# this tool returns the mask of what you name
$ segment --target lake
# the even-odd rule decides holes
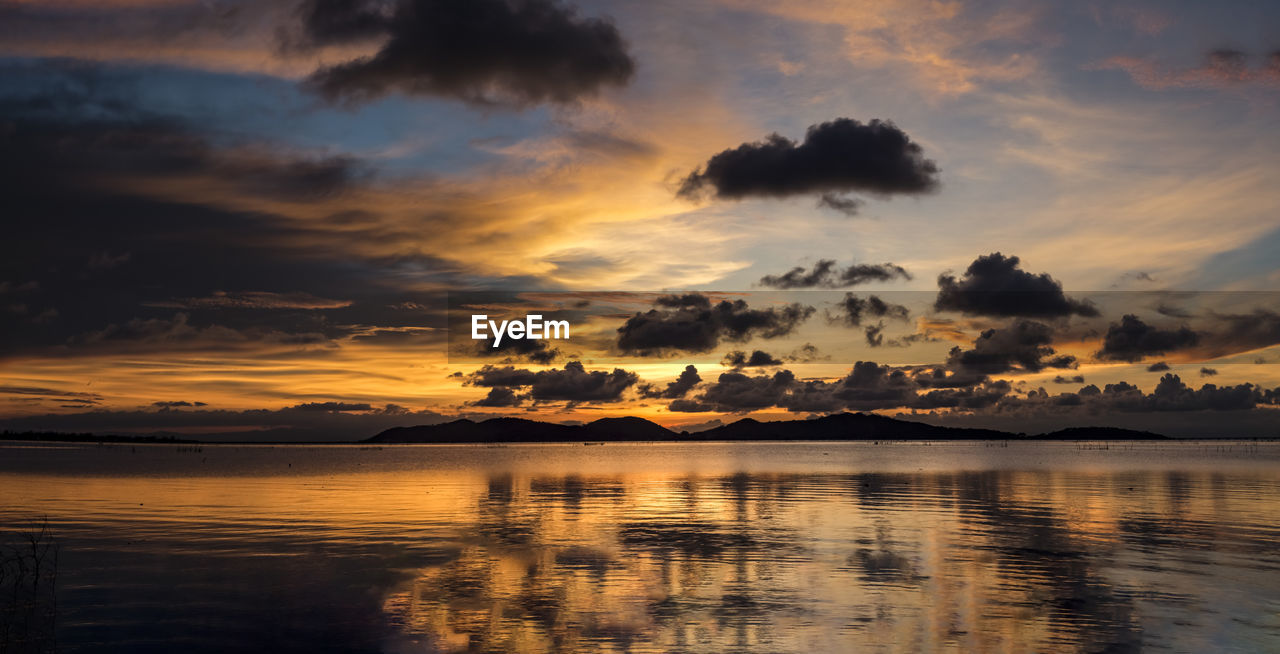
[[[6,544],[18,544],[44,519],[57,545],[56,587],[6,614],[10,622],[34,605],[49,620],[26,625],[26,642],[69,652],[674,652],[982,651],[987,652],[1280,652],[1280,443],[1223,442],[1045,443],[844,443],[838,442],[467,446],[355,446],[0,444],[0,531]]]

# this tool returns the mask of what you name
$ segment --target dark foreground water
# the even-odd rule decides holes
[[[67,652],[367,651],[372,652],[670,652],[979,651],[983,652],[1280,651],[1280,443],[964,444],[704,443],[519,446],[257,447],[250,446],[0,445],[0,531],[11,544],[45,516],[59,545],[56,596],[32,600],[53,618],[44,642]]]

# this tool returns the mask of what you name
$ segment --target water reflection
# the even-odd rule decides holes
[[[1161,449],[1161,457],[1074,460],[1062,451],[998,449],[998,457],[1061,457],[1060,466],[1006,465],[985,452],[986,469],[954,464],[974,452],[900,448],[901,460],[867,471],[870,445],[709,446],[737,450],[725,461],[690,465],[686,452],[631,448],[523,448],[515,454],[477,448],[425,448],[205,451],[216,467],[203,471],[174,452],[151,451],[142,464],[122,454],[72,450],[58,455],[75,474],[59,474],[47,451],[14,465],[0,464],[0,493],[20,500],[0,513],[6,530],[38,511],[47,514],[63,545],[58,639],[66,650],[223,651],[248,647],[287,651],[519,652],[818,651],[1263,651],[1280,649],[1280,530],[1274,526],[1280,477],[1273,452],[1205,464],[1194,450]],[[111,472],[90,476],[76,456],[96,456]]]

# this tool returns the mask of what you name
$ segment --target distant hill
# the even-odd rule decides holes
[[[1153,432],[1107,427],[1079,427],[1077,428],[1067,428],[1039,435],[1034,438],[1046,440],[1165,440],[1170,438]]]
[[[1014,439],[1079,440],[1149,440],[1167,438],[1155,433],[1103,427],[1071,428],[1036,436],[992,430],[943,427],[866,413],[841,413],[815,419],[763,422],[748,418],[698,433],[676,433],[648,420],[636,417],[605,418],[583,425],[564,425],[517,418],[495,418],[479,422],[463,419],[441,424],[388,429],[364,441],[371,443],[476,443],[499,442],[742,441],[761,440],[1010,440]]]
[[[126,443],[196,443],[196,441],[178,438],[172,435],[150,435],[146,436],[56,432],[44,431],[34,431],[14,432],[6,430],[0,433],[0,440],[11,441],[77,442]]]
[[[815,419],[762,422],[748,418],[696,434],[707,440],[958,440],[1001,440],[1026,437],[1024,435],[992,430],[942,427],[866,413],[839,413]]]

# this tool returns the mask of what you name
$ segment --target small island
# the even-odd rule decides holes
[[[744,441],[784,440],[813,441],[921,440],[926,441],[971,440],[1162,440],[1169,437],[1150,432],[1107,427],[1080,427],[1033,435],[984,429],[943,427],[872,414],[844,412],[819,418],[764,422],[748,418],[700,432],[676,432],[645,419],[636,417],[603,418],[583,425],[568,425],[515,418],[494,418],[478,422],[462,419],[440,424],[391,428],[363,441],[367,443],[441,443],[540,442],[625,442],[630,441],[661,442]]]

